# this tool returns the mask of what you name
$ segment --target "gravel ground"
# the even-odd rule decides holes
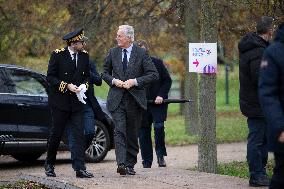
[[[94,174],[94,178],[90,179],[77,179],[71,167],[70,154],[69,152],[60,152],[58,155],[58,160],[55,169],[57,176],[56,178],[46,178],[44,174],[43,165],[45,156],[43,155],[37,163],[29,164],[25,164],[18,162],[7,156],[0,156],[0,179],[2,182],[7,181],[16,180],[22,177],[31,176],[29,177],[43,179],[53,184],[56,181],[65,184],[65,188],[70,188],[70,186],[75,186],[86,189],[101,188],[113,189],[118,188],[130,189],[135,188],[154,188],[158,189],[171,188],[209,189],[239,189],[248,188],[248,180],[234,177],[225,176],[189,171],[188,169],[197,165],[198,153],[198,149],[196,145],[191,145],[189,146],[167,147],[168,155],[166,158],[167,166],[166,168],[158,168],[158,166],[155,159],[151,169],[142,169],[140,154],[138,155],[139,159],[135,169],[137,173],[135,176],[121,176],[116,173],[116,167],[114,150],[110,151],[103,162],[94,164],[89,162],[86,168]],[[246,143],[233,143],[231,144],[224,144],[218,145],[218,162],[245,161],[246,153]]]

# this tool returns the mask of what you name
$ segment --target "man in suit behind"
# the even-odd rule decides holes
[[[118,167],[116,172],[122,175],[135,175],[134,166],[137,162],[137,155],[139,151],[138,142],[138,130],[141,124],[142,113],[147,107],[145,86],[153,81],[158,79],[158,73],[148,54],[146,53],[145,49],[141,48],[136,45],[133,45],[134,37],[134,30],[132,26],[126,25],[121,25],[118,29],[116,39],[119,47],[112,48],[105,59],[104,70],[102,76],[102,78],[110,87],[107,99],[107,107],[113,118],[115,125],[114,135],[116,159]]]
[[[52,125],[48,142],[47,151],[47,155],[44,167],[45,169],[45,174],[50,177],[56,177],[54,170],[54,163],[55,165],[57,151],[66,125],[70,125],[70,129],[74,137],[75,142],[74,147],[71,151],[73,155],[72,164],[74,171],[76,171],[76,177],[83,178],[90,178],[94,175],[86,171],[84,159],[83,128],[82,120],[83,118],[83,99],[78,97],[79,94],[83,88],[87,89],[90,75],[89,66],[89,57],[86,51],[83,50],[85,37],[83,29],[79,29],[66,35],[62,38],[67,42],[68,47],[60,49],[56,49],[51,55],[49,62],[47,74],[47,80],[50,86],[48,97],[49,104],[51,108],[52,121]]]
[[[152,61],[154,64],[159,74],[159,79],[152,83],[147,87],[147,92],[146,92],[148,100],[153,100],[154,102],[153,104],[149,104],[147,110],[143,113],[142,123],[139,134],[139,140],[141,152],[142,159],[142,163],[144,168],[151,168],[153,160],[153,151],[151,133],[151,128],[152,122],[154,127],[155,149],[158,163],[159,167],[166,167],[166,163],[163,157],[167,155],[165,141],[164,121],[166,120],[167,114],[167,108],[168,108],[167,104],[163,103],[163,100],[168,98],[168,94],[171,87],[172,81],[170,75],[167,70],[162,60],[151,56]],[[140,40],[142,41],[137,41],[138,46],[145,48],[148,53],[149,47],[146,41]]]

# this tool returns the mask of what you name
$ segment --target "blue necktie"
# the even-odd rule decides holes
[[[125,49],[123,49],[124,54],[122,63],[123,65],[123,71],[125,72],[127,68],[127,50]]]

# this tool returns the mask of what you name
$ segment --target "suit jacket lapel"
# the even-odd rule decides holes
[[[131,55],[129,59],[128,65],[126,71],[126,76],[130,75],[128,74],[131,73],[131,70],[135,63],[135,60],[137,56],[137,48],[134,44],[131,52]]]
[[[114,56],[115,58],[116,56],[115,61],[117,61],[113,63],[116,64],[112,66],[117,66],[119,75],[120,75],[122,78],[124,74],[122,62],[122,49],[118,47],[115,49]]]

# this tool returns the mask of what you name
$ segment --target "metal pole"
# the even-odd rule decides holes
[[[230,104],[229,103],[229,69],[230,69],[228,64],[226,64],[225,67],[225,89],[226,101],[226,105]]]

